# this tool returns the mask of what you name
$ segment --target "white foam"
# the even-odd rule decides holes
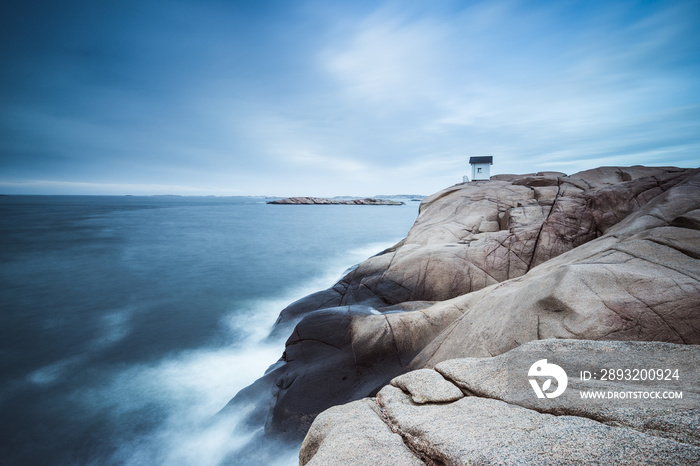
[[[130,307],[128,308],[118,309],[107,313],[102,316],[100,320],[102,333],[90,343],[90,349],[97,350],[106,348],[113,345],[126,337],[129,333],[131,329],[130,323],[134,308]]]
[[[325,272],[303,286],[277,297],[254,301],[224,317],[222,325],[231,331],[232,343],[228,345],[185,351],[152,364],[131,366],[115,374],[98,388],[76,392],[73,396],[92,411],[104,413],[114,419],[124,416],[136,416],[153,404],[164,407],[167,415],[157,428],[138,438],[125,438],[109,462],[130,465],[153,464],[174,464],[216,466],[227,456],[246,443],[255,433],[234,434],[234,427],[247,413],[240,410],[213,417],[241,389],[249,385],[262,375],[267,367],[278,360],[284,348],[284,338],[270,342],[266,338],[280,311],[290,303],[309,294],[332,286],[338,279],[338,274],[350,266],[389,247],[395,243],[375,243],[348,252],[330,261]],[[115,338],[120,336],[128,316],[113,315],[106,317]],[[298,451],[283,450],[276,465],[298,464]],[[233,342],[234,335],[247,335],[243,340]]]
[[[354,258],[355,258],[357,262],[364,260],[367,258],[377,254],[389,248],[394,246],[399,240],[391,242],[377,242],[368,244],[364,246],[353,249],[349,251],[349,255]]]
[[[80,364],[87,358],[82,354],[60,360],[31,372],[27,375],[26,380],[34,384],[41,385],[53,384],[59,381],[67,370]]]
[[[100,320],[100,333],[95,337],[87,342],[85,352],[54,362],[32,372],[27,375],[26,380],[31,383],[41,385],[53,384],[59,382],[71,368],[77,367],[85,363],[97,353],[114,345],[126,337],[131,329],[129,324],[134,309],[130,307],[112,310],[103,315]],[[46,325],[53,325],[51,318]]]
[[[109,381],[98,388],[74,393],[73,398],[89,408],[91,412],[103,412],[111,417],[128,419],[148,410],[151,405],[164,407],[166,414],[164,421],[154,430],[136,439],[125,439],[113,456],[113,462],[130,465],[151,464],[189,464],[206,466],[219,464],[225,456],[246,443],[253,434],[234,434],[234,427],[247,413],[243,411],[232,412],[227,416],[214,416],[238,391],[251,383],[262,374],[269,363],[278,359],[281,353],[279,344],[261,344],[245,347],[232,347],[186,351],[152,365],[139,365],[130,367],[112,376]]]

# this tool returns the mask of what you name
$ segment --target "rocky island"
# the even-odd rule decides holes
[[[630,464],[698,464],[700,457],[700,337],[700,169],[637,166],[600,168],[569,175],[556,172],[494,176],[490,180],[458,184],[423,199],[417,220],[404,240],[358,265],[332,287],[299,300],[282,310],[272,334],[289,336],[283,356],[259,380],[236,395],[225,409],[250,408],[245,428],[261,427],[245,453],[260,459],[269,440],[301,443],[300,464],[552,464],[588,462]],[[569,383],[556,378],[554,385],[563,394],[551,397],[551,379],[538,386],[548,395],[540,397],[533,389],[541,362],[559,365]],[[672,370],[668,379],[626,378],[624,369]],[[621,394],[682,393],[682,398],[653,400]],[[619,393],[616,399],[584,399],[583,392]],[[623,377],[601,377],[601,370],[623,369]]]
[[[266,204],[289,205],[390,205],[395,206],[404,204],[403,202],[386,199],[377,199],[373,198],[355,199],[344,200],[310,197],[292,197],[268,202]]]

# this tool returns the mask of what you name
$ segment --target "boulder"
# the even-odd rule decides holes
[[[535,267],[525,276],[495,285],[483,290],[447,301],[464,312],[423,350],[412,363],[413,368],[431,367],[440,361],[457,357],[498,355],[530,340],[550,338],[579,338],[584,339],[662,341],[700,345],[700,230],[671,225],[690,225],[688,221],[700,208],[700,171],[648,201],[644,206],[617,223],[606,227],[606,234]]]
[[[440,373],[433,370],[425,369],[420,369],[402,375],[393,379],[390,384],[401,389],[405,392],[411,395],[412,401],[416,404],[449,402],[456,401],[464,396],[461,390],[455,385],[444,379]]]
[[[312,466],[317,465],[322,466],[334,464],[341,465],[356,465],[379,464],[389,466],[419,466],[424,465],[404,444],[400,436],[394,434],[377,414],[378,406],[372,401],[365,399],[359,401],[331,408],[317,417],[304,442],[304,448],[300,454],[300,464]],[[354,435],[346,435],[350,430]]]
[[[332,464],[338,457],[333,455],[336,448],[342,453],[349,441],[374,437],[383,439],[381,446],[371,452],[372,457],[394,457],[408,448],[417,459],[429,464],[697,464],[700,459],[700,371],[696,362],[700,356],[700,347],[658,343],[545,340],[525,344],[514,350],[496,357],[448,360],[436,366],[435,371],[442,376],[439,383],[414,385],[410,391],[392,386],[385,386],[374,399],[365,399],[322,413],[319,424],[314,423],[301,448],[300,464],[316,464],[314,452],[322,449],[324,464]],[[562,396],[539,399],[529,383],[530,368],[541,359],[559,365],[568,375],[568,384]],[[676,380],[670,371],[668,380],[627,380],[601,380],[603,370],[612,368],[616,369],[661,368],[677,370],[680,375]],[[443,381],[448,381],[468,395],[451,402],[415,403],[416,395],[424,400],[437,398],[444,390]],[[626,398],[604,399],[583,399],[581,392],[629,394]],[[646,399],[640,394],[661,392],[683,393],[683,399]],[[354,418],[348,423],[344,414],[368,405],[372,407],[361,412],[362,421]],[[596,379],[582,380],[579,374],[583,370],[598,374]],[[356,455],[348,464],[362,464],[362,455]],[[386,437],[392,434],[401,439],[402,443],[386,441]],[[416,376],[426,380],[425,369]],[[402,377],[415,377],[410,372]]]

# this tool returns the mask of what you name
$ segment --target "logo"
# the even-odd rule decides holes
[[[534,363],[530,368],[528,372],[528,377],[546,377],[540,388],[537,379],[529,378],[529,381],[538,398],[555,398],[561,395],[566,389],[568,382],[568,378],[564,370],[559,365],[547,363],[545,358]],[[551,388],[552,380],[556,380],[557,385],[555,390],[548,393],[547,391]]]

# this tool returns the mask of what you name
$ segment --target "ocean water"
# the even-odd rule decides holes
[[[284,341],[267,342],[263,340],[281,309],[293,301],[335,283],[347,268],[403,239],[417,215],[417,201],[402,206],[278,206],[265,204],[264,199],[242,197],[0,196],[0,451],[0,464],[128,464],[177,464],[216,465],[247,438],[233,432],[236,419],[214,416],[238,391],[260,377],[281,355]],[[296,464],[295,451],[284,462]]]

